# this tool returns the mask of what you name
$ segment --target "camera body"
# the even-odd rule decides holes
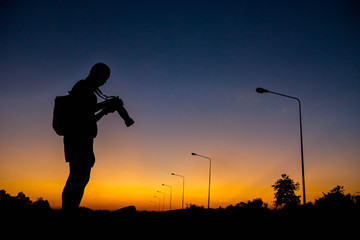
[[[134,124],[134,120],[130,117],[127,111],[124,107],[123,101],[117,96],[110,96],[112,97],[108,97],[106,107],[108,111],[108,112],[112,112],[117,111],[120,116],[124,121],[126,126],[128,127]]]

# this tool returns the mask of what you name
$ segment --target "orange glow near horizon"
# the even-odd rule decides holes
[[[91,178],[86,190],[81,206],[97,209],[105,209],[114,210],[134,204],[138,210],[154,210],[154,195],[160,196],[162,205],[162,194],[157,193],[157,191],[165,192],[165,209],[169,209],[169,189],[161,186],[163,182],[173,186],[172,209],[181,209],[182,179],[169,174],[174,172],[185,176],[185,204],[193,204],[207,206],[208,182],[208,161],[190,156],[191,150],[186,154],[182,154],[183,148],[173,154],[172,160],[168,160],[168,155],[150,155],[147,147],[137,146],[145,151],[143,152],[120,149],[110,149],[114,146],[95,144],[97,161],[92,171]],[[274,195],[271,185],[278,179],[282,173],[287,173],[296,181],[301,183],[299,162],[291,163],[279,159],[279,155],[273,158],[268,158],[269,165],[264,165],[262,153],[247,155],[236,152],[226,153],[219,150],[219,154],[212,156],[211,203],[211,208],[223,207],[256,198],[261,198],[271,207]],[[14,196],[21,190],[34,201],[39,197],[49,200],[51,208],[61,208],[61,193],[68,174],[68,167],[63,158],[62,144],[60,140],[56,146],[51,148],[49,143],[48,150],[40,152],[40,148],[48,144],[35,144],[29,147],[28,151],[4,153],[2,158],[14,160],[2,162],[1,177],[1,187]],[[307,169],[307,201],[312,201],[338,184],[344,185],[347,192],[353,193],[357,191],[358,183],[355,179],[345,179],[347,184],[337,181],[333,175],[323,174],[316,176],[316,166]],[[247,162],[236,160],[236,154],[240,154],[238,159],[252,159]],[[296,194],[302,195],[301,189]],[[342,180],[346,173],[342,172]],[[291,154],[283,151],[284,155]]]

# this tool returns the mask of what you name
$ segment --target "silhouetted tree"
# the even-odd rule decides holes
[[[284,174],[281,175],[282,178],[276,181],[274,185],[272,185],[275,191],[275,199],[276,199],[275,203],[276,207],[283,206],[295,206],[299,204],[300,202],[300,196],[295,195],[295,191],[299,190],[299,183],[293,183],[295,182],[291,179],[290,179],[288,175]]]
[[[50,205],[48,201],[43,199],[42,197],[41,197],[36,200],[38,201],[35,201],[32,205],[33,208],[37,210],[45,211],[50,210]]]
[[[351,206],[355,205],[355,203],[352,198],[350,194],[345,195],[345,193],[344,186],[340,186],[338,185],[331,190],[327,194],[323,193],[323,197],[320,198],[314,201],[316,206],[325,207],[330,207],[334,208]]]
[[[203,210],[204,208],[204,206],[200,205],[202,206],[195,205],[197,204],[193,204],[189,203],[191,204],[186,204],[186,209],[195,210]]]
[[[8,194],[7,194],[5,190],[0,190],[0,209],[1,211],[6,210],[7,210],[12,207],[11,206],[13,203],[14,202],[12,197]]]
[[[249,200],[246,204],[245,202],[241,202],[236,204],[235,207],[240,207],[252,209],[259,209],[264,208],[266,209],[268,205],[266,202],[265,204],[261,198],[256,198],[251,201]]]
[[[35,210],[35,212],[52,210],[50,208],[49,202],[41,197],[36,200],[38,201],[32,202],[23,192],[19,192],[17,196],[12,196],[8,194],[7,194],[5,190],[0,190],[0,211],[5,212],[20,212],[30,210]]]
[[[1,191],[0,189],[0,201],[3,202],[1,201],[6,201],[12,198],[11,197],[10,195],[6,193],[6,191],[2,189]]]
[[[23,192],[19,192],[17,196],[15,198],[16,201],[18,206],[24,208],[29,208],[31,206],[32,202],[28,196],[27,198]]]

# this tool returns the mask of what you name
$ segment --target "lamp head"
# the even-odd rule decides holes
[[[194,153],[192,153],[190,154],[196,156],[198,154]]]
[[[171,173],[171,175],[176,175],[173,173]]]
[[[262,93],[260,94],[264,93],[268,93],[269,91],[263,88],[256,88],[256,92],[258,93]]]

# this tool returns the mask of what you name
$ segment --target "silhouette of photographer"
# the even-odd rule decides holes
[[[69,162],[70,172],[68,178],[62,193],[62,210],[65,212],[73,212],[78,209],[84,193],[84,190],[90,178],[91,169],[95,162],[95,156],[93,150],[93,145],[94,139],[97,135],[97,122],[104,116],[117,110],[122,117],[121,112],[125,111],[122,100],[117,97],[108,97],[102,94],[98,88],[104,85],[110,76],[110,68],[103,63],[97,63],[92,67],[88,76],[85,80],[81,80],[77,82],[69,93],[72,99],[72,108],[74,109],[71,114],[71,125],[64,134],[64,149],[66,162]],[[105,101],[97,103],[97,99],[96,95],[105,99]],[[128,118],[127,126],[133,124],[132,118]]]

